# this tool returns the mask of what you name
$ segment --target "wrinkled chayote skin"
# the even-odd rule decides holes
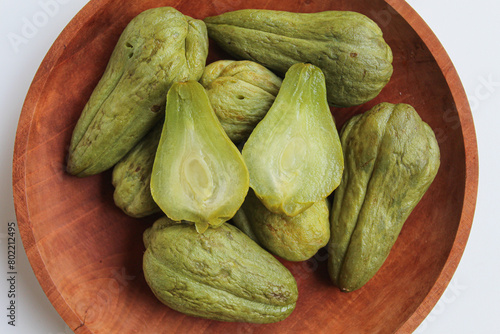
[[[250,185],[264,205],[272,212],[293,217],[332,193],[341,181],[343,166],[343,155],[338,133],[326,99],[325,79],[321,70],[314,65],[297,63],[288,70],[274,103],[264,118],[256,127],[243,147],[242,154],[250,174]]]
[[[163,216],[155,221],[153,225],[145,230],[143,234],[143,242],[146,249],[149,247],[153,236],[159,231],[165,228],[176,225],[185,224],[189,224],[189,222],[175,221],[172,220],[165,216]]]
[[[162,119],[146,136],[142,138],[136,146],[121,160],[117,163],[113,169],[112,178],[112,183],[115,188],[114,195],[114,203],[128,215],[137,218],[143,217],[162,211],[154,201],[151,194],[150,185],[151,175],[156,151],[160,138],[163,125]]]
[[[206,90],[212,106],[222,126],[232,141],[236,143],[246,140],[256,125],[265,115],[273,103],[281,85],[282,80],[271,71],[259,64],[251,61],[220,60],[207,65],[200,81]]]
[[[331,215],[331,233],[328,268],[332,280],[342,291],[352,291],[358,289],[374,276],[386,259],[400,232],[405,221],[431,184],[438,170],[440,163],[440,152],[434,133],[409,104],[399,104],[381,103],[365,113],[353,117],[344,126],[341,133],[341,140],[344,154],[345,168],[341,184],[335,191]]]
[[[167,95],[165,121],[153,166],[151,181],[151,191],[154,200],[166,215],[173,220],[178,221],[184,220],[194,222],[201,234],[209,225],[217,226],[232,218],[243,202],[249,188],[249,174],[240,152],[233,142],[229,139],[219,122],[210,104],[205,90],[201,84],[195,81],[174,83]]]
[[[160,301],[173,309],[188,315],[223,321],[261,323],[271,323],[283,320],[294,310],[298,294],[297,285],[293,276],[276,258],[264,250],[237,228],[229,224],[224,224],[216,228],[209,228],[202,234],[198,233],[192,224],[182,223],[177,224],[166,218],[162,218],[146,231],[144,237],[146,248],[143,259],[143,269],[147,284]]]
[[[195,20],[170,7],[161,7],[144,11],[131,20],[118,40],[104,73],[86,105],[75,127],[71,141],[67,166],[67,170],[70,174],[82,177],[99,173],[112,167],[135,146],[140,139],[163,117],[166,93],[173,82],[189,80],[199,80],[203,72],[208,52],[208,41],[205,24],[199,20]]]
[[[393,56],[390,48],[383,39],[382,31],[375,22],[360,13],[345,11],[328,11],[313,13],[296,13],[280,11],[256,9],[243,9],[203,19],[207,25],[209,37],[234,57],[255,61],[283,75],[290,66],[298,62],[311,63],[322,69],[325,74],[329,103],[336,106],[347,107],[362,104],[376,97],[389,80],[393,71],[392,64]]]
[[[329,208],[327,199],[321,200],[310,207],[300,214],[294,217],[289,217],[285,215],[281,215],[270,212],[250,190],[249,193],[238,213],[232,220],[235,226],[236,226],[264,248],[273,254],[289,261],[304,261],[315,255],[319,249],[327,245],[330,235],[330,231]]]

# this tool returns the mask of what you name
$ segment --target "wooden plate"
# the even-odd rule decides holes
[[[413,331],[431,310],[452,277],[464,249],[472,223],[477,191],[478,169],[476,140],[470,108],[456,71],[442,46],[420,17],[402,0],[301,1],[275,0],[217,0],[200,2],[192,0],[154,0],[130,1],[92,0],[66,27],[43,60],[29,91],[20,117],[15,146],[13,169],[13,185],[17,217],[24,246],[35,273],[48,298],[69,326],[77,333],[332,333],[407,333]],[[394,53],[394,74],[389,84],[376,99],[362,106],[346,109],[332,109],[339,126],[348,118],[380,102],[410,103],[435,131],[440,145],[442,160],[438,176],[405,225],[387,261],[375,277],[363,289],[350,293],[342,293],[329,282],[326,270],[326,253],[322,250],[311,260],[299,263],[285,263],[295,276],[299,286],[299,301],[292,315],[280,323],[264,325],[216,322],[187,316],[171,310],[157,301],[145,282],[141,268],[143,248],[141,232],[152,223],[152,218],[139,220],[128,217],[113,205],[110,171],[83,180],[65,174],[65,160],[72,131],[83,107],[103,72],[117,39],[128,22],[143,10],[159,6],[173,6],[185,14],[199,18],[241,8],[262,8],[306,12],[329,10],[353,10],[367,15],[379,24]],[[212,44],[209,62],[226,56]]]

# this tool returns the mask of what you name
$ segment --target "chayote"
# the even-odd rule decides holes
[[[127,215],[138,218],[147,216],[162,211],[154,201],[151,194],[150,183],[154,159],[160,138],[163,125],[163,119],[145,136],[139,142],[124,158],[117,163],[113,169],[112,178],[112,183],[115,188],[114,195],[114,201],[116,205],[124,211]]]
[[[146,249],[150,247],[150,243],[153,237],[158,231],[168,227],[171,226],[183,224],[189,224],[188,222],[176,221],[174,221],[165,216],[163,216],[155,221],[153,225],[146,229],[143,234],[143,242]]]
[[[264,205],[272,212],[292,216],[299,214],[315,203],[331,194],[340,182],[343,168],[343,158],[341,145],[335,123],[326,100],[325,80],[322,71],[314,65],[297,63],[288,70],[276,99],[266,115],[253,131],[243,147],[242,154],[250,174],[250,185]]]
[[[203,234],[198,233],[192,224],[182,223],[175,223],[165,217],[156,222],[153,227],[145,231],[144,238],[146,249],[143,258],[143,269],[146,281],[157,298],[163,303],[173,309],[188,315],[223,321],[261,323],[271,323],[283,320],[294,310],[298,295],[297,285],[293,276],[276,258],[264,250],[237,228],[229,224],[224,224],[216,228],[209,228]]]
[[[360,13],[345,11],[326,11],[314,13],[295,13],[282,11],[255,9],[243,9],[205,18],[209,36],[228,53],[238,58],[255,61],[283,75],[291,65],[299,62],[310,63],[322,69],[325,73],[329,104],[346,107],[362,104],[376,97],[389,80],[393,72],[392,63],[393,57],[391,49],[383,38],[382,32],[375,22]]]
[[[281,85],[281,79],[268,69],[257,63],[248,61],[220,60],[207,65],[200,81],[206,90],[212,106],[222,126],[232,141],[236,143],[246,140],[256,125],[265,115],[273,103]]]
[[[166,215],[173,220],[178,221],[184,220],[196,223],[198,230],[202,233],[209,225],[217,226],[232,218],[243,202],[249,188],[249,174],[240,152],[224,131],[212,109],[205,90],[199,82],[192,81],[173,84],[168,92],[164,125],[153,165],[151,180],[151,191],[154,200]]]
[[[432,129],[424,122],[410,105],[400,104],[381,103],[365,113],[353,117],[344,126],[341,132],[341,140],[344,154],[345,168],[341,183],[335,192],[331,215],[331,233],[328,268],[331,279],[342,291],[352,291],[361,287],[377,272],[384,262],[397,238],[405,221],[431,184],[438,170],[440,163],[439,147]]]
[[[71,174],[82,177],[99,173],[112,167],[163,117],[166,92],[174,81],[199,80],[203,72],[208,52],[208,41],[205,24],[199,20],[195,20],[170,7],[161,7],[144,11],[131,20],[119,38],[103,75],[83,110],[72,135],[67,166],[67,171]]]
[[[272,213],[262,204],[252,191],[250,191],[238,213],[232,218],[233,224],[264,248],[273,254],[289,261],[303,261],[308,259],[315,255],[319,249],[327,245],[330,237],[330,225],[328,200],[324,199],[314,204],[303,212],[294,217]]]

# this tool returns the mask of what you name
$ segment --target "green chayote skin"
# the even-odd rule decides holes
[[[297,284],[292,274],[273,256],[264,250],[237,228],[229,224],[224,224],[216,228],[210,228],[200,235],[192,224],[171,222],[168,218],[162,218],[146,231],[144,237],[146,248],[143,259],[143,268],[146,281],[157,298],[163,303],[173,309],[188,315],[222,321],[260,323],[271,323],[281,321],[290,315],[294,309],[298,295]]]
[[[234,57],[255,61],[278,73],[284,74],[292,64],[300,62],[310,63],[322,69],[325,75],[328,92],[328,100],[331,105],[346,107],[362,104],[376,97],[389,80],[393,72],[392,63],[393,58],[392,51],[383,38],[382,31],[375,22],[360,13],[345,11],[328,11],[313,13],[296,13],[281,11],[254,9],[243,9],[203,19],[207,25],[209,37]]]
[[[373,277],[385,261],[407,218],[418,203],[436,176],[440,163],[440,152],[434,133],[409,104],[399,104],[381,103],[365,113],[353,117],[344,126],[341,132],[341,140],[344,154],[345,168],[341,184],[335,191],[331,215],[331,237],[329,245],[329,258],[328,269],[332,280],[342,291],[352,291],[360,288]]]
[[[153,225],[145,230],[143,234],[143,242],[146,249],[149,248],[151,240],[152,240],[154,234],[163,229],[171,226],[183,224],[189,224],[188,222],[176,221],[174,221],[165,216],[163,216],[155,221]]]
[[[249,189],[249,174],[240,152],[224,131],[211,106],[206,92],[202,85],[195,81],[174,83],[168,92],[164,125],[153,165],[151,180],[151,192],[154,200],[166,215],[171,219],[177,221],[186,220],[194,223],[201,233],[209,226],[217,226],[232,218],[242,204]]]
[[[234,216],[232,220],[235,226],[236,226],[264,248],[273,254],[289,261],[304,261],[315,255],[319,249],[327,245],[330,237],[330,232],[329,207],[327,199],[321,200],[310,207],[300,214],[294,217],[289,217],[285,215],[281,215],[270,212],[250,190],[238,214]]]
[[[163,116],[166,93],[174,81],[199,80],[203,72],[208,52],[208,41],[205,24],[199,20],[195,20],[170,7],[161,7],[144,11],[131,20],[121,35],[113,52],[103,75],[83,110],[72,135],[67,166],[68,173],[81,177],[97,174],[112,167],[135,146],[138,142]]]
[[[150,185],[151,175],[156,152],[160,138],[163,125],[163,119],[145,136],[139,142],[124,158],[117,163],[113,169],[112,178],[112,183],[115,188],[114,195],[114,203],[128,215],[137,218],[143,217],[162,211],[154,201],[151,194]]]
[[[343,166],[343,156],[339,137],[334,120],[329,108],[326,97],[325,79],[321,70],[314,65],[298,63],[291,66],[287,72],[275,101],[261,122],[256,126],[243,147],[242,154],[250,174],[250,185],[264,205],[272,212],[292,217],[302,212],[315,203],[330,195],[341,181]]]
[[[222,126],[232,141],[236,143],[246,140],[256,125],[265,115],[273,103],[281,85],[282,80],[272,72],[258,63],[247,61],[221,60],[207,65],[200,81],[206,90],[212,106]]]

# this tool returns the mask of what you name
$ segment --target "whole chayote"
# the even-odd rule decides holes
[[[320,248],[324,247],[328,243],[330,236],[330,232],[329,207],[327,199],[321,200],[310,207],[300,214],[293,217],[272,213],[265,207],[255,195],[253,191],[249,191],[244,203],[232,220],[236,226],[267,250],[273,254],[289,261],[303,261],[308,259],[315,255]]]
[[[327,11],[312,13],[298,13],[282,11],[257,9],[242,9],[203,19],[207,25],[209,37],[214,40],[226,51],[237,58],[255,61],[280,74],[284,74],[294,63],[310,63],[320,68],[325,73],[329,104],[345,107],[359,105],[373,99],[389,81],[393,71],[392,63],[393,57],[391,49],[385,41],[381,30],[376,23],[363,14],[347,11]]]
[[[115,188],[113,196],[115,204],[120,208],[128,215],[137,218],[143,217],[162,211],[154,201],[151,194],[150,185],[151,175],[156,152],[160,138],[163,125],[162,119],[147,135],[143,137],[139,143],[123,158],[114,166],[112,176],[112,183]]]
[[[222,321],[265,323],[277,322],[286,318],[294,310],[298,295],[297,286],[293,275],[273,256],[264,250],[237,228],[229,224],[224,224],[216,228],[209,228],[203,233],[198,233],[194,225],[185,223],[176,223],[165,217],[159,220],[143,234],[146,248],[143,259],[143,269],[147,284],[160,301],[173,309],[189,315]]]
[[[207,65],[200,81],[206,90],[211,104],[222,126],[232,141],[236,143],[246,140],[256,125],[265,115],[273,103],[281,85],[282,80],[272,72],[260,64],[250,61],[220,60]]]
[[[131,20],[119,38],[103,75],[84,108],[72,135],[67,166],[67,170],[70,174],[82,177],[99,173],[112,167],[135,146],[140,139],[163,117],[166,92],[175,81],[199,80],[203,72],[208,52],[208,41],[206,27],[203,21],[193,19],[170,7],[161,7],[144,11]]]
[[[365,113],[353,117],[344,126],[341,132],[341,140],[344,154],[345,168],[341,183],[334,193],[334,197],[331,215],[331,236],[329,247],[328,269],[332,280],[342,291],[353,291],[363,286],[382,266],[397,238],[407,218],[427,190],[437,173],[440,163],[440,152],[434,133],[409,104],[399,104],[381,103]]]

